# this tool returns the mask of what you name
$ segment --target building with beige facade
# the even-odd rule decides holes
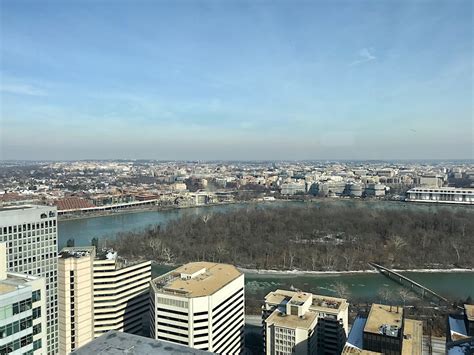
[[[244,275],[235,267],[231,265],[207,262],[196,262],[187,264],[153,280],[151,290],[151,332],[153,338],[188,346],[196,349],[225,354],[239,354],[243,348],[244,314]]]
[[[7,251],[6,243],[0,243],[0,354],[6,354],[8,353],[34,355],[47,354],[47,326],[46,317],[47,313],[46,302],[47,298],[46,293],[45,280],[42,278],[26,274],[7,272]]]
[[[116,252],[109,250],[96,251],[95,247],[74,247],[62,249],[58,264],[58,273],[60,333],[60,354],[68,353],[110,330],[114,330],[141,335],[148,335],[149,317],[149,287],[151,279],[151,262],[130,263],[118,257]]]
[[[344,346],[348,329],[348,304],[345,299],[316,295],[309,293],[280,290],[270,292],[265,298],[265,303],[262,307],[262,315],[264,331],[264,343],[265,353],[274,355],[295,354],[340,354]]]

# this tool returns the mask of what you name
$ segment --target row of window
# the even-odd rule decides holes
[[[32,317],[30,316],[23,319],[1,326],[0,327],[0,339],[2,339],[9,336],[17,333],[21,331],[29,328],[32,327]]]
[[[7,354],[15,351],[32,343],[33,341],[33,337],[32,335],[28,335],[18,339],[17,339],[4,345],[0,346],[0,354]]]

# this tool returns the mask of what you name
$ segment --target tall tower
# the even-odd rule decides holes
[[[25,205],[23,206],[0,207],[0,241],[7,242],[8,270],[10,271],[42,277],[46,283],[46,303],[47,313],[46,317],[47,337],[47,347],[43,345],[43,349],[46,349],[48,354],[54,354],[58,352],[58,324],[57,285],[57,218],[56,207]]]
[[[68,247],[61,250],[58,261],[58,280],[60,336],[59,345],[60,354],[67,354],[84,345],[95,338],[111,330],[143,335],[149,335],[149,290],[151,278],[151,261],[135,262],[127,262],[111,250],[96,250],[94,246],[85,247]]]
[[[193,262],[185,265],[153,280],[151,290],[151,311],[152,315],[151,334],[153,338],[184,345],[197,349],[226,354],[239,354],[243,349],[244,313],[244,274],[232,265],[203,262]]]

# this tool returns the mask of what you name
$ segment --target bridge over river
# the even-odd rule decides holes
[[[422,296],[422,298],[429,297],[437,301],[444,303],[451,303],[448,299],[440,295],[434,291],[403,275],[395,271],[378,264],[371,262],[368,263],[382,274],[387,277],[394,281],[399,283],[404,286],[409,287]]]

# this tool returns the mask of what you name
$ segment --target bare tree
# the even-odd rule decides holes
[[[335,292],[338,297],[346,299],[349,297],[350,293],[349,289],[347,285],[339,281],[333,285]]]

